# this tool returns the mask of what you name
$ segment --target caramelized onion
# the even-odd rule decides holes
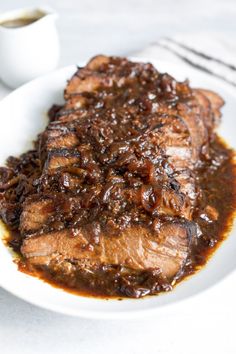
[[[150,185],[143,185],[141,188],[141,202],[144,209],[149,212],[152,212],[160,205],[161,201],[161,190],[157,188],[154,188]]]
[[[0,190],[5,190],[10,188],[19,182],[20,178],[21,177],[17,176],[15,177],[14,177],[5,183],[3,183],[1,184],[0,182]]]

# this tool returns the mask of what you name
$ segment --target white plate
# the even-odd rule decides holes
[[[59,312],[82,317],[97,318],[129,318],[154,313],[164,306],[177,303],[210,288],[224,278],[236,268],[236,229],[234,228],[229,236],[203,270],[177,286],[172,292],[158,296],[148,297],[141,300],[128,299],[123,301],[111,300],[104,300],[77,296],[56,288],[38,279],[19,272],[16,265],[12,261],[12,254],[0,241],[0,285],[12,293],[36,305]],[[10,155],[17,155],[29,149],[37,134],[44,129],[47,120],[46,113],[49,107],[54,103],[63,103],[63,91],[67,81],[76,70],[76,66],[70,66],[33,81],[14,91],[0,103],[0,116],[1,122],[0,139],[1,143],[0,156],[0,165],[4,164],[5,159]],[[183,80],[188,77],[192,86],[213,89],[223,97],[226,103],[223,109],[223,119],[220,129],[220,133],[232,147],[236,148],[235,135],[236,94],[228,85],[192,69],[167,63],[154,61],[151,60],[160,72],[167,71],[179,80]]]

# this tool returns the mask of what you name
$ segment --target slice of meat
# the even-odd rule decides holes
[[[63,193],[52,193],[47,195],[45,194],[36,194],[27,198],[23,204],[22,208],[22,212],[20,218],[20,228],[21,234],[28,237],[29,235],[42,233],[44,231],[49,229],[56,230],[64,228],[63,222],[72,219],[75,213],[77,220],[79,220],[78,211],[80,208],[80,204],[81,198],[75,195],[68,197]]]
[[[69,124],[75,122],[75,123],[80,119],[83,117],[85,117],[87,113],[85,110],[81,109],[76,109],[74,110],[68,110],[62,111],[62,112],[58,119],[61,124]]]
[[[66,87],[64,94],[65,99],[68,100],[72,95],[85,92],[95,92],[101,89],[111,89],[114,85],[119,88],[124,87],[131,86],[134,84],[140,82],[140,89],[144,83],[148,83],[150,77],[154,78],[158,78],[158,73],[151,64],[137,63],[132,63],[125,58],[111,57],[99,56],[94,58],[83,68],[79,68]]]
[[[202,145],[207,141],[207,130],[202,118],[200,114],[200,110],[199,108],[194,101],[190,101],[188,105],[183,103],[178,104],[177,106],[178,114],[180,115],[187,125],[191,135],[192,147],[193,151],[192,158],[193,163],[196,164],[199,159],[199,155],[201,150]]]
[[[47,159],[45,163],[45,167],[44,167],[49,173],[53,173],[53,171],[57,169],[61,169],[65,167],[71,166],[79,162],[79,154],[76,152],[65,149],[63,150],[64,149],[60,150],[53,150],[48,153]]]
[[[74,237],[72,231],[66,230],[29,238],[25,240],[21,249],[22,254],[35,265],[45,263],[45,265],[49,265],[52,258],[58,255],[62,256],[66,259],[74,259],[82,261],[82,263],[86,260],[92,264],[111,265],[123,265],[138,270],[143,270],[152,268],[161,270],[162,274],[168,278],[173,278],[182,268],[187,260],[189,253],[190,240],[195,232],[194,224],[177,222],[173,223],[167,223],[162,226],[158,235],[152,235],[146,228],[132,228],[128,229],[119,236],[108,237],[102,234],[100,236],[100,241],[98,245],[93,245],[89,248],[90,240],[90,235],[81,232],[78,236]]]
[[[202,89],[198,89],[198,91],[202,93],[205,97],[207,97],[210,102],[212,110],[213,110],[215,121],[215,123],[216,127],[219,123],[219,122],[221,115],[220,108],[224,105],[224,101],[221,96],[220,96],[216,93],[210,90]]]
[[[176,107],[169,107],[165,104],[161,105],[158,111],[164,115],[172,116],[174,117],[178,117],[182,120],[189,132],[191,140],[191,151],[192,149],[191,157],[192,165],[196,164],[199,159],[199,155],[201,150],[202,145],[207,142],[208,136],[207,132],[207,128],[203,119],[202,114],[201,108],[198,103],[195,97],[192,97],[191,100],[189,98],[186,102],[182,102],[177,103]]]
[[[181,274],[191,251],[191,237],[196,234],[195,225],[192,220],[196,214],[195,209],[204,194],[199,187],[198,168],[211,158],[210,142],[214,136],[214,130],[220,115],[219,110],[223,103],[222,99],[209,90],[191,89],[187,81],[180,83],[168,74],[161,74],[149,63],[134,63],[124,58],[96,56],[83,68],[79,68],[69,81],[65,91],[65,106],[54,106],[50,112],[50,122],[35,144],[35,151],[26,158],[11,158],[11,173],[4,178],[1,192],[2,206],[6,205],[9,217],[1,216],[11,226],[18,227],[21,233],[22,253],[30,265],[47,267],[48,273],[59,272],[61,264],[62,278],[65,270],[67,279],[80,277],[85,268],[91,273],[111,266],[116,282],[120,268],[128,277],[122,280],[141,286],[146,282],[147,287],[152,293],[157,291],[154,283],[160,279],[149,275],[139,278],[140,272],[155,272],[171,280]],[[211,206],[204,212],[207,218],[217,219],[217,215]],[[101,279],[102,289],[106,288],[102,282],[106,278],[103,273]],[[76,268],[73,276],[71,266]],[[134,271],[136,280],[131,276]]]
[[[20,230],[22,234],[27,234],[32,233],[38,230],[45,224],[49,217],[53,214],[54,208],[52,200],[39,198],[35,201],[36,198],[30,198],[24,203],[23,208],[23,210],[20,217]]]
[[[48,137],[47,141],[45,143],[47,147],[47,150],[58,149],[68,149],[76,147],[78,144],[78,139],[75,133],[71,132],[70,133],[64,134],[62,134],[56,137]]]
[[[93,75],[89,76],[89,75],[85,78],[81,78],[79,75],[80,71],[74,75],[74,76],[70,81],[65,92],[65,98],[67,99],[73,94],[78,94],[84,92],[92,92],[96,90],[101,86],[105,84],[101,78],[97,75]]]
[[[91,70],[87,65],[85,68],[79,69],[78,70],[71,79],[68,84],[65,90],[64,95],[65,99],[68,100],[72,95],[79,94],[85,92],[93,92],[103,87],[104,88],[109,88],[113,85],[115,77],[112,75],[108,75],[101,72],[95,70]]]
[[[204,93],[200,90],[196,89],[194,90],[195,96],[201,108],[201,115],[207,128],[209,132],[213,129],[214,125],[214,117],[210,102],[206,95],[204,95]]]
[[[169,160],[175,169],[185,168],[187,167],[191,168],[193,161],[193,155],[192,140],[191,131],[185,120],[181,116],[173,115],[167,115],[164,117],[159,119],[156,125],[157,129],[151,129],[152,133],[154,131],[151,141],[162,149],[164,154],[168,156]]]
[[[98,55],[94,57],[88,62],[87,67],[92,70],[96,70],[103,65],[108,64],[110,60],[111,59],[107,56],[102,55]]]

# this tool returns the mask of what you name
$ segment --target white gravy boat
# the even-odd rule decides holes
[[[51,10],[40,8],[38,9],[23,9],[13,11],[0,15],[0,78],[8,87],[15,88],[31,80],[56,68],[58,63],[60,50],[57,30],[55,24],[58,15]]]

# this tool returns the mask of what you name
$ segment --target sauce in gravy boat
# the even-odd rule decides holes
[[[55,24],[57,14],[51,10],[42,8],[40,9],[26,9],[13,11],[0,15],[0,78],[8,87],[15,88],[31,80],[56,68],[59,58],[59,42],[57,30]]]

